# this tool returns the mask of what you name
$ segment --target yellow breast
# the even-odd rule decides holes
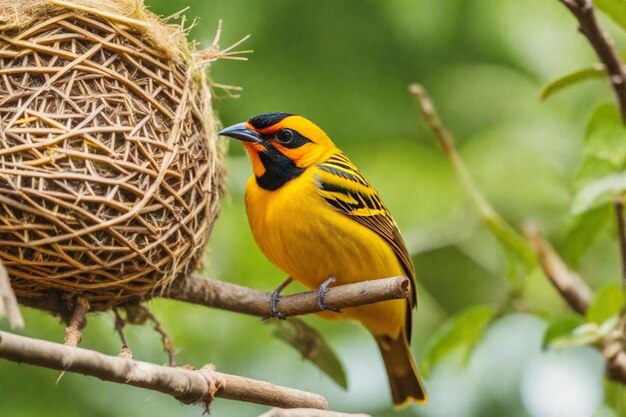
[[[313,170],[307,170],[302,175],[275,191],[264,190],[257,185],[254,176],[249,180],[246,190],[246,206],[252,233],[258,245],[268,259],[287,274],[310,288],[316,288],[330,276],[335,277],[338,285],[405,274],[403,268],[388,243],[375,232],[329,206],[319,194],[313,178]],[[354,318],[362,322],[372,333],[395,336],[402,328],[405,319],[406,303],[403,299],[361,307],[348,309],[340,316]]]

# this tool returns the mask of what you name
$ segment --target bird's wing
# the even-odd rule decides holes
[[[321,195],[330,206],[372,230],[388,242],[404,269],[406,274],[412,281],[412,295],[410,301],[410,307],[414,306],[417,301],[416,297],[414,269],[404,242],[396,224],[389,212],[383,204],[377,192],[373,187],[360,173],[354,164],[342,153],[338,152],[316,167],[315,178],[317,186]]]

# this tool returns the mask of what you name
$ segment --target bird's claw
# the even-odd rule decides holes
[[[277,308],[278,303],[281,297],[281,292],[293,281],[291,277],[288,277],[282,284],[271,293],[270,300],[270,315],[262,318],[262,321],[275,318],[282,320],[286,319],[286,316],[278,311]]]
[[[279,289],[275,289],[271,294],[270,301],[270,315],[263,317],[261,321],[277,318],[281,320],[285,320],[286,316],[278,311],[277,308],[278,303],[281,297]]]
[[[325,304],[324,300],[329,290],[328,286],[336,281],[335,277],[331,276],[323,282],[317,290],[318,301],[318,305],[321,311],[332,311],[337,313],[341,313],[340,309],[334,307],[328,306]]]

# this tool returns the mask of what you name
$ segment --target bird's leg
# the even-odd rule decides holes
[[[263,318],[262,320],[266,320],[272,318],[285,319],[285,316],[281,314],[277,311],[277,305],[281,297],[281,292],[293,281],[292,277],[288,277],[284,282],[271,293],[270,304],[270,315]]]
[[[318,300],[318,304],[319,308],[323,311],[327,310],[336,312],[341,314],[341,310],[337,308],[326,306],[324,302],[325,297],[328,292],[328,286],[336,281],[335,277],[331,276],[325,280],[320,286],[317,290]]]

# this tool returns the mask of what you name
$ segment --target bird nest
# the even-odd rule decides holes
[[[0,0],[0,258],[8,271],[14,291],[21,302],[35,306],[54,296],[70,304],[77,295],[89,301],[92,310],[104,310],[128,301],[147,298],[197,267],[219,209],[219,197],[224,174],[206,75],[180,26],[163,23],[137,0]]]

